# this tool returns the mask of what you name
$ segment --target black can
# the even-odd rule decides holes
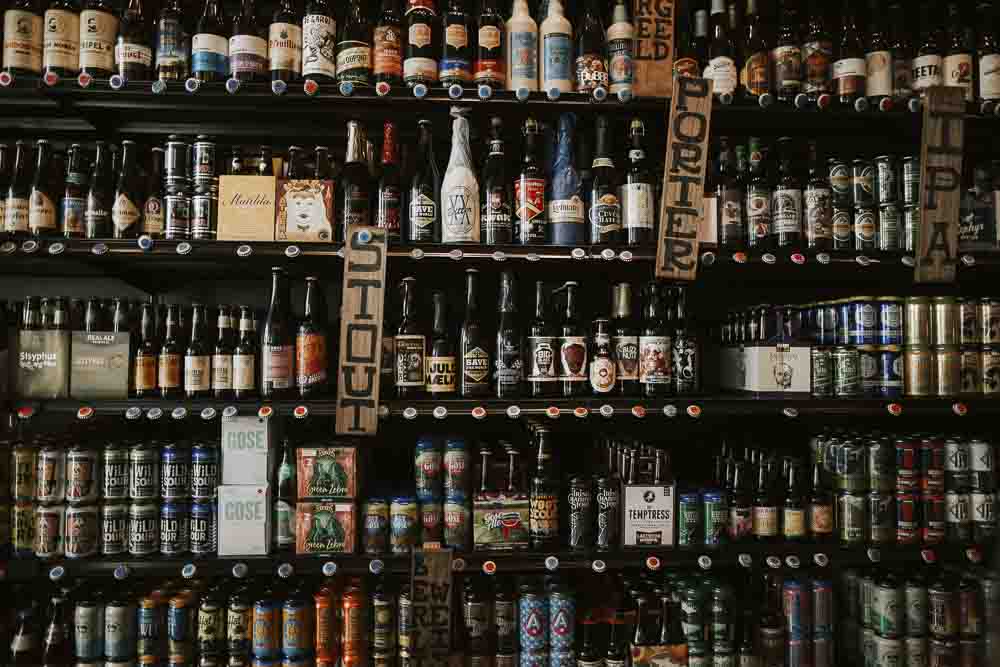
[[[879,545],[890,544],[895,541],[896,533],[896,522],[895,499],[891,493],[883,493],[873,490],[868,496],[867,513],[868,517],[867,526],[867,539],[869,543]]]
[[[857,348],[844,346],[833,348],[832,352],[834,387],[834,396],[839,397],[852,397],[859,396],[862,392],[860,357]]]
[[[580,550],[590,548],[593,543],[594,508],[591,484],[590,479],[583,477],[575,477],[570,480],[567,493],[567,504],[569,511],[569,526],[568,545],[571,549]]]
[[[854,232],[854,249],[858,251],[872,251],[876,249],[878,242],[876,212],[874,208],[862,208],[860,207],[855,209],[853,226]]]
[[[190,148],[188,143],[182,140],[176,135],[169,135],[164,156],[164,183],[167,194],[174,194],[186,191],[190,183],[189,164],[189,158]]]
[[[595,482],[596,526],[594,545],[598,550],[610,550],[618,547],[620,542],[621,491],[617,483],[612,478],[601,476]]]
[[[102,478],[101,497],[106,501],[126,501],[129,497],[129,481],[130,475],[129,452],[124,446],[117,444],[110,444],[104,447],[102,459]]]
[[[184,194],[169,194],[164,197],[165,219],[165,238],[169,240],[188,240],[191,235],[191,198]]]
[[[215,195],[207,194],[195,194],[191,199],[190,217],[191,233],[191,238],[195,240],[215,240],[217,233],[217,222],[218,200]]]
[[[838,158],[831,158],[829,161],[829,181],[832,193],[832,200],[835,208],[842,207],[850,208],[853,204],[852,189],[852,176],[850,167],[846,162]]]
[[[193,145],[191,153],[191,172],[193,180],[195,194],[218,194],[218,176],[216,143],[205,135],[199,135]]]
[[[854,245],[853,222],[853,214],[851,208],[835,208],[833,212],[832,222],[833,244],[833,249],[841,249],[839,250],[853,249]]]
[[[902,196],[904,205],[909,206],[919,206],[920,202],[920,162],[918,157],[914,156],[905,156],[902,161]]]
[[[875,206],[875,166],[871,161],[862,159],[855,159],[852,165],[852,185],[853,205],[857,208],[866,208]]]
[[[903,215],[897,203],[891,202],[879,206],[878,243],[878,248],[883,251],[894,252],[902,249]]]
[[[518,603],[509,584],[500,584],[495,594],[493,604],[493,615],[494,634],[497,653],[506,654],[516,653],[519,645],[519,632]]]
[[[946,539],[951,542],[968,542],[972,536],[971,511],[971,497],[969,493],[949,490],[945,495]]]
[[[811,351],[811,396],[824,398],[833,396],[833,356],[830,348],[824,347],[813,347]]]

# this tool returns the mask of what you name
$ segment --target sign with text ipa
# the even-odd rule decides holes
[[[350,226],[345,244],[344,272],[342,293],[341,322],[336,429],[336,434],[373,435],[377,432],[380,370],[382,343],[387,241],[385,231],[374,227]]]
[[[919,283],[946,283],[955,281],[959,230],[964,131],[965,99],[961,88],[941,86],[927,89],[924,107],[921,152],[921,212],[918,251],[916,259],[915,281]]]
[[[650,97],[666,97],[671,95],[674,36],[675,32],[674,11],[675,0],[633,0],[634,50],[633,60],[634,82],[634,91],[637,96]]]
[[[704,206],[703,199],[712,104],[712,82],[705,78],[675,77],[673,83],[674,93],[670,110],[661,203],[656,272],[656,278],[690,281],[695,279],[698,260],[698,229]]]
[[[412,557],[411,582],[411,600],[413,616],[411,655],[421,659],[421,665],[446,664],[450,650],[451,622],[452,617],[451,606],[453,584],[452,575],[452,549],[420,550],[414,549]]]

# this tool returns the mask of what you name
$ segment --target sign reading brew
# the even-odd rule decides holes
[[[634,76],[634,93],[640,96],[670,96],[672,91],[672,80],[674,28],[674,0],[633,0],[634,48],[633,60]]]
[[[385,231],[377,228],[351,225],[345,249],[339,367],[341,376],[338,387],[336,433],[341,434],[363,434],[374,435],[377,429],[379,389],[387,241]]]
[[[433,550],[418,550],[413,550],[411,577],[412,633],[410,655],[423,660],[422,664],[445,664],[444,660],[450,651],[452,583],[452,553],[451,549]]]
[[[710,128],[712,97],[712,81],[703,78],[675,77],[673,87],[675,92],[670,113],[661,206],[656,271],[657,278],[691,281],[695,280],[698,258],[698,229],[704,206],[703,197],[707,157],[707,147]]]
[[[946,283],[955,281],[960,214],[961,184],[963,154],[965,102],[961,87],[936,87],[928,88],[925,98],[921,152],[921,220],[914,281],[922,283]]]

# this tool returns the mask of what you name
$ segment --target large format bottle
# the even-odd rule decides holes
[[[289,287],[285,271],[279,267],[273,267],[270,303],[260,340],[261,354],[261,374],[260,393],[263,398],[283,398],[289,396],[294,386],[295,368],[295,347],[289,309]]]
[[[118,31],[119,21],[115,8],[106,0],[85,0],[80,16],[80,71],[95,78],[107,79],[115,68],[115,47]]]
[[[548,12],[540,27],[541,39],[540,73],[541,87],[553,100],[562,92],[570,92],[573,88],[573,28],[569,20],[565,16],[561,0],[548,0]]]
[[[829,94],[831,90],[831,65],[833,57],[833,42],[826,23],[825,3],[821,0],[810,0],[808,24],[802,47],[803,77],[803,91],[810,103],[824,105],[829,104]]]
[[[481,183],[481,192],[480,241],[488,245],[499,245],[512,243],[513,237],[512,214],[510,184],[506,176],[502,121],[499,117],[492,117],[491,122],[491,137],[489,143],[490,149],[483,168]]]
[[[557,547],[559,540],[559,482],[554,470],[552,446],[550,441],[551,433],[547,427],[539,427],[536,431],[538,442],[538,449],[535,472],[531,480],[529,523],[529,533],[531,548],[538,550],[545,550]]]
[[[91,171],[84,218],[87,238],[107,238],[111,236],[112,227],[111,212],[113,205],[113,195],[114,187],[108,147],[103,141],[97,141],[96,146],[96,154]]]
[[[531,15],[526,0],[513,0],[511,15],[506,24],[507,47],[506,56],[506,81],[507,89],[516,91],[521,90],[529,92],[538,90],[538,27]]]
[[[465,5],[465,0],[447,0],[447,8],[442,17],[443,33],[441,58],[439,62],[439,78],[442,86],[446,88],[453,86],[467,87],[472,81],[472,51],[473,47],[470,27],[471,21]]]
[[[184,391],[187,399],[199,399],[209,397],[211,388],[211,361],[213,349],[208,338],[206,327],[207,323],[206,307],[201,304],[193,304],[192,311],[191,332],[184,360]]]
[[[295,453],[288,439],[284,438],[281,443],[276,459],[277,463],[277,469],[274,476],[277,486],[274,504],[274,542],[279,551],[291,550],[295,543],[296,468],[295,463]]]
[[[135,238],[139,236],[141,222],[142,190],[142,177],[138,168],[136,156],[137,148],[135,142],[130,140],[125,140],[122,144],[122,166],[120,172],[117,176],[117,184],[114,196],[112,211],[113,234],[115,238]]]
[[[183,381],[183,360],[185,349],[182,343],[181,338],[179,305],[170,304],[167,309],[165,333],[158,361],[158,375],[157,384],[162,398],[171,399],[180,397]]]
[[[587,231],[585,224],[585,207],[582,180],[574,164],[574,135],[576,124],[576,115],[572,113],[562,113],[559,118],[555,149],[550,177],[550,194],[548,198],[549,226],[550,242],[555,245],[575,247],[586,243]]]
[[[499,299],[499,314],[497,327],[495,357],[494,363],[496,384],[496,397],[501,398],[512,398],[520,395],[523,376],[523,358],[522,333],[518,319],[516,283],[514,273],[510,271],[504,271],[501,276]]]
[[[929,87],[944,85],[943,72],[943,47],[941,43],[941,33],[942,13],[936,2],[922,2],[921,7],[921,14],[920,27],[922,34],[922,38],[913,61],[913,74],[912,81],[913,91],[922,97]]]
[[[310,276],[306,278],[305,313],[299,323],[296,338],[296,384],[300,396],[307,397],[321,394],[326,390],[328,378],[329,358],[327,311],[326,303],[318,277]]]
[[[721,137],[718,164],[718,173],[715,180],[718,242],[721,249],[740,250],[746,245],[746,225],[743,218],[742,202],[744,197],[738,172],[735,155],[728,137]]]
[[[48,140],[41,139],[36,142],[36,165],[29,200],[28,222],[29,232],[35,236],[53,236],[58,234],[57,207],[59,199],[58,186],[60,179],[54,168],[56,164],[53,158],[51,145]]]
[[[302,73],[304,78],[323,83],[331,83],[336,79],[337,56],[336,50],[338,36],[335,16],[327,0],[309,0],[306,4],[302,21],[303,39]]]
[[[589,196],[588,220],[590,243],[595,244],[618,244],[622,239],[621,206],[618,197],[618,178],[612,158],[612,142],[610,122],[608,116],[601,114],[596,117],[596,144],[592,168],[592,178]]]
[[[347,122],[347,147],[344,165],[337,183],[338,194],[336,208],[339,212],[340,239],[348,239],[348,227],[352,225],[371,225],[371,179],[366,162],[366,140],[364,128],[359,121],[353,120]]]
[[[842,11],[843,22],[841,32],[841,36],[836,59],[833,64],[833,77],[836,82],[836,94],[842,106],[852,107],[860,111],[866,108],[866,88],[867,68],[865,60],[865,49],[862,43],[862,35],[859,25],[858,17],[851,0],[844,0]]]
[[[962,88],[966,102],[972,102],[974,98],[973,63],[974,45],[967,37],[960,4],[956,2],[949,2],[947,6],[947,42],[945,55],[942,63],[944,85]],[[982,28],[987,28],[993,24],[992,16]]]
[[[268,41],[269,66],[271,82],[280,81],[287,83],[298,80],[301,74],[302,64],[302,39],[301,16],[292,4],[292,0],[281,0],[273,15],[269,26]]]
[[[115,50],[116,73],[126,81],[144,81],[150,79],[153,54],[149,18],[145,12],[142,0],[129,0],[128,6],[122,15]]]
[[[478,270],[470,268],[466,270],[466,303],[465,316],[461,326],[459,346],[461,375],[460,386],[460,393],[463,398],[488,396],[490,391],[490,376],[491,356],[488,349],[487,337],[483,330],[478,303]]]
[[[80,42],[79,11],[77,5],[71,0],[51,0],[44,15],[43,60],[42,59],[43,74],[47,75],[52,74],[60,78],[75,77],[79,67],[79,52]],[[126,15],[131,11],[134,4],[140,0],[131,0]]]
[[[341,86],[366,87],[371,85],[372,73],[372,27],[368,19],[367,9],[363,7],[360,0],[351,0],[337,41],[337,80]]]
[[[454,118],[453,123],[451,156],[442,181],[441,200],[443,207],[441,241],[447,243],[480,243],[480,217],[479,186],[472,161],[469,134],[470,130],[465,108],[453,107],[451,113]]]
[[[802,88],[803,68],[801,41],[799,31],[799,16],[796,4],[789,0],[784,0],[781,4],[781,12],[772,57],[774,65],[774,86],[778,101],[787,104],[794,103]]]
[[[411,87],[422,85],[424,90],[438,81],[438,65],[435,35],[436,31],[437,14],[434,0],[408,0],[405,16],[406,34],[406,45],[403,64],[403,77],[406,84]]]
[[[541,244],[546,242],[546,185],[544,173],[539,163],[537,154],[540,132],[538,125],[534,119],[530,117],[525,120],[523,131],[524,135],[523,158],[521,171],[514,183],[514,194],[516,225],[515,231],[521,244]]]
[[[373,35],[373,74],[378,94],[385,94],[393,87],[397,87],[402,83],[403,67],[403,37],[402,30],[403,24],[400,7],[400,0],[382,0],[381,10]]]
[[[630,123],[629,132],[630,147],[628,151],[629,167],[625,175],[625,179],[619,188],[619,194],[624,240],[629,245],[655,245],[655,222],[657,216],[652,177],[648,168],[644,144],[645,136],[645,127],[641,119],[634,117]]]
[[[735,62],[735,49],[732,38],[727,27],[728,20],[725,0],[712,0],[711,8],[710,31],[706,66],[704,72],[704,78],[713,80],[713,96],[727,104],[731,101],[736,91],[738,81]]]
[[[376,217],[375,224],[386,231],[387,241],[391,244],[399,243],[401,236],[400,224],[402,219],[403,199],[400,171],[398,163],[398,152],[396,133],[396,125],[391,121],[385,121],[383,133],[382,152],[382,168],[379,182]]]
[[[264,80],[268,69],[268,42],[262,36],[257,17],[255,0],[242,0],[239,12],[233,20],[232,35],[229,41],[230,74],[233,79],[250,82]]]
[[[609,79],[606,55],[605,30],[597,4],[597,0],[586,0],[582,17],[578,21],[575,68],[577,92],[590,93],[602,96],[608,91]]]
[[[36,76],[41,72],[43,60],[43,18],[39,0],[15,0],[4,12],[2,70],[13,76],[25,75]]]
[[[188,37],[184,24],[184,12],[179,0],[168,0],[161,9],[157,22],[156,35],[156,67],[157,79],[161,81],[179,81],[187,77],[188,69]]]
[[[475,56],[473,67],[473,79],[477,86],[488,86],[493,90],[502,90],[506,81],[506,56],[507,42],[503,15],[498,7],[499,0],[484,0],[478,20],[477,38]]]
[[[395,337],[396,355],[396,371],[395,384],[398,398],[416,398],[422,394],[425,384],[425,369],[426,339],[416,313],[416,278],[408,277],[401,282],[402,298],[402,313]]]
[[[4,232],[19,236],[27,235],[29,228],[30,195],[32,180],[30,160],[31,156],[28,142],[18,139],[15,146],[15,154],[12,178],[6,196],[4,215]]]
[[[529,326],[526,340],[525,361],[527,365],[526,376],[529,392],[532,397],[555,396],[559,377],[559,340],[554,326],[549,322],[545,286],[542,281],[536,281],[535,314]]]
[[[441,191],[441,180],[433,149],[432,122],[425,119],[418,120],[419,144],[418,157],[415,170],[409,187],[407,240],[411,242],[440,242],[441,238],[440,208],[438,204],[438,198]]]
[[[426,371],[425,390],[431,398],[452,397],[456,391],[456,359],[455,342],[449,330],[447,318],[447,307],[445,293],[436,290],[432,295],[433,312],[432,329],[432,337],[428,352]]]
[[[641,395],[645,397],[656,397],[668,395],[672,389],[672,379],[671,340],[667,324],[663,295],[658,284],[654,282],[646,284],[645,296],[644,319],[639,337],[639,380]]]
[[[233,351],[232,365],[233,369],[232,375],[233,395],[234,399],[241,400],[255,396],[257,389],[257,367],[256,360],[258,348],[255,332],[255,317],[251,308],[245,305],[240,307],[238,339]]]
[[[212,397],[218,400],[227,400],[232,398],[233,392],[233,379],[232,375],[234,342],[233,327],[233,318],[236,314],[234,307],[222,305],[218,307],[216,340],[211,363],[211,383]]]
[[[588,343],[586,333],[579,316],[578,301],[578,283],[569,280],[558,291],[565,291],[566,304],[559,330],[559,368],[558,372],[562,397],[587,395],[588,391]]]
[[[192,76],[197,80],[204,82],[219,81],[225,79],[229,73],[228,31],[225,22],[221,0],[206,0],[204,10],[198,21],[196,30],[192,38],[191,67]]]
[[[74,144],[69,147],[66,168],[65,185],[61,202],[61,233],[67,238],[79,238],[84,236],[85,228],[84,221],[86,205],[87,176],[83,151],[81,144]]]

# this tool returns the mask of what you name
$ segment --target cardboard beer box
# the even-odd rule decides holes
[[[218,239],[226,241],[275,241],[275,203],[276,179],[271,176],[236,176],[224,175],[220,177],[218,212]]]
[[[777,344],[779,345],[750,347],[744,348],[745,381],[743,389],[747,391],[784,394],[793,393],[809,394],[811,390],[811,346],[800,345]]]
[[[668,485],[628,485],[624,486],[623,544],[627,547],[637,546],[646,547],[656,546],[669,547],[675,545],[676,483]]]
[[[18,332],[17,366],[15,370],[15,395],[20,398],[39,399],[59,399],[69,397],[70,363],[70,332],[63,330],[29,330]]]
[[[353,446],[333,446],[329,447],[306,447],[297,449],[297,480],[299,500],[308,499],[341,498],[355,498],[357,494],[358,466],[357,449]]]
[[[475,550],[520,550],[529,548],[529,535],[528,528],[529,522],[530,502],[527,494],[508,495],[494,493],[484,494],[480,493],[475,496],[473,504],[473,537]]]
[[[73,398],[86,400],[93,399],[123,399],[128,397],[129,381],[130,335],[126,332],[94,332],[74,331],[71,336],[72,346],[70,384],[70,393]]]
[[[247,484],[258,485],[267,484],[273,467],[276,448],[278,421],[256,416],[236,416],[222,418],[221,444],[222,468],[222,484],[234,485]]]
[[[296,507],[295,532],[296,554],[355,553],[356,537],[356,510],[354,502],[299,502]]]
[[[333,180],[277,179],[275,199],[277,203],[275,226],[275,241],[295,241],[332,243],[334,236],[333,228],[334,216],[334,184]]]
[[[218,512],[217,516],[218,536],[218,556],[264,555],[268,554],[271,543],[272,518],[270,489],[268,485],[219,485],[218,490]]]

